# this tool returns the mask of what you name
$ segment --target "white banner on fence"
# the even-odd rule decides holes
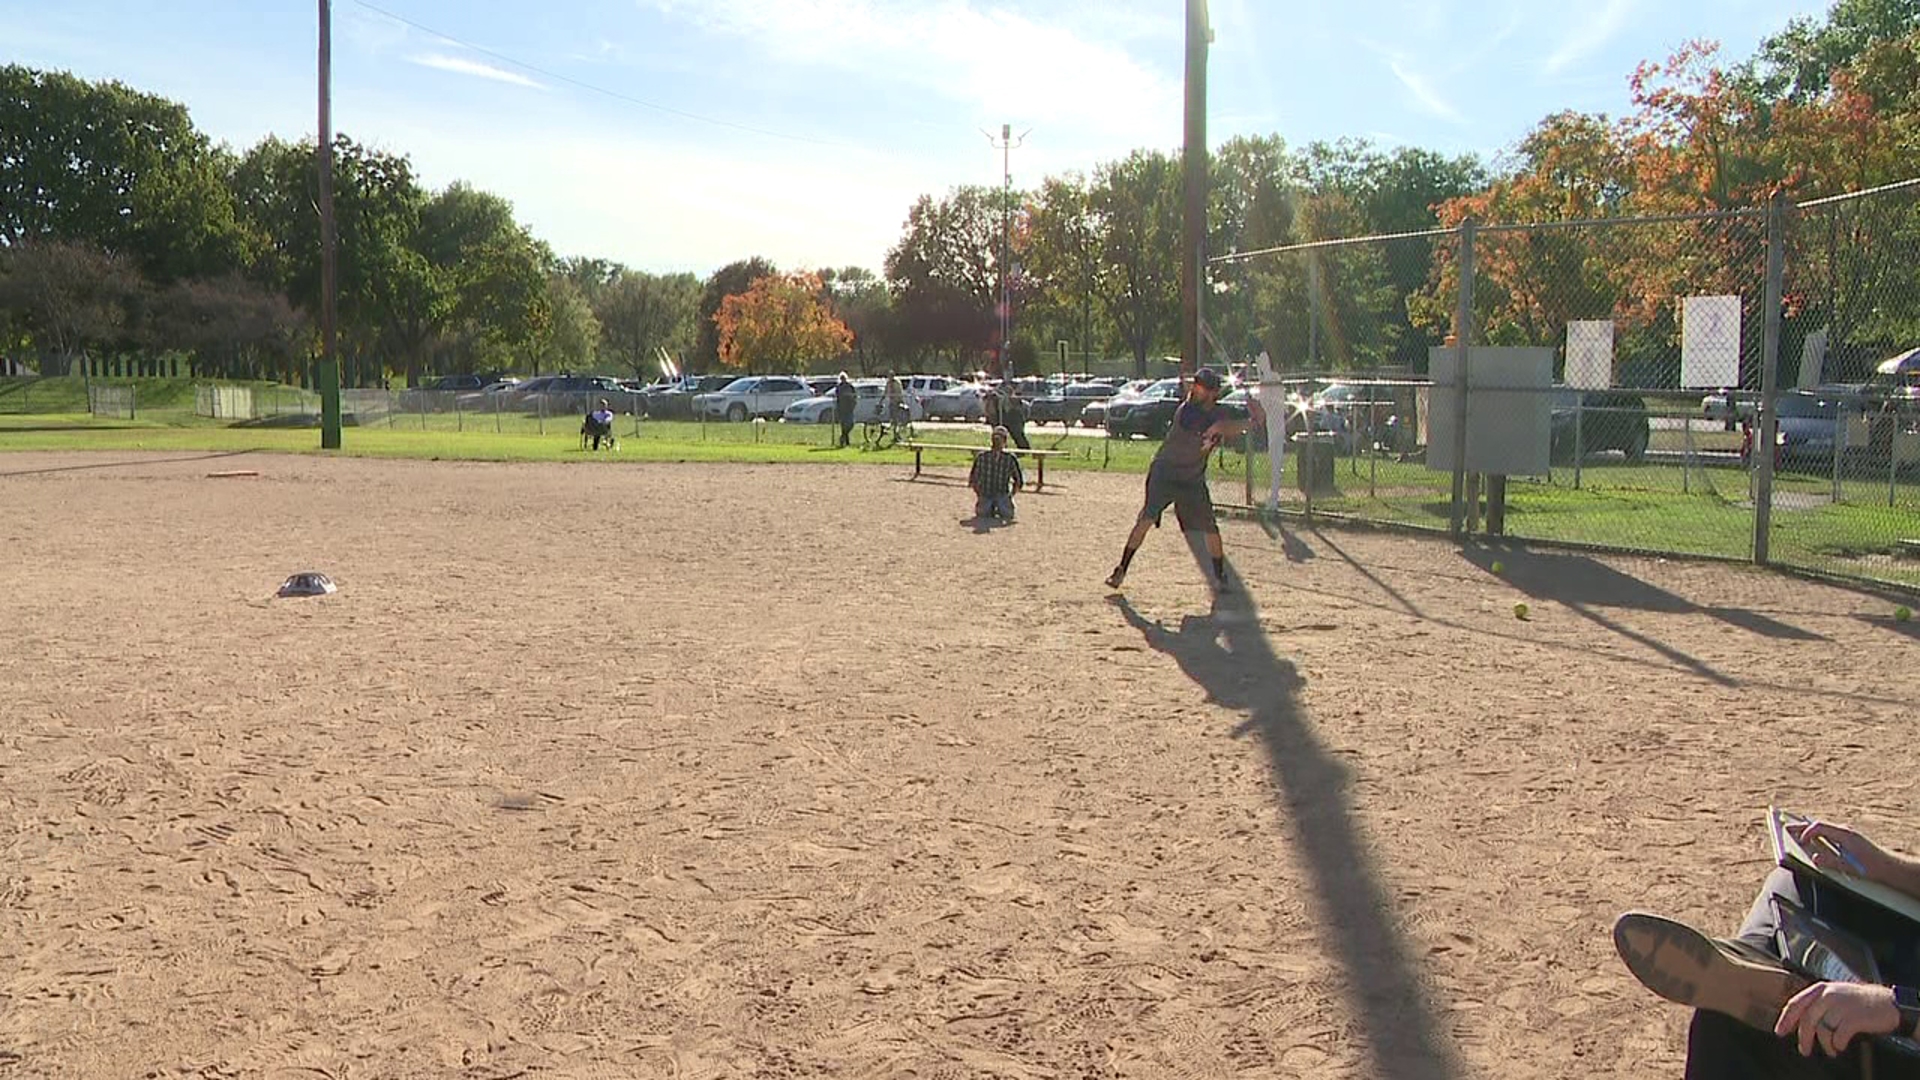
[[[1824,362],[1827,349],[1828,333],[1827,328],[1823,327],[1809,334],[1804,340],[1797,386],[1802,389],[1812,389],[1822,382]]]
[[[1741,329],[1741,299],[1737,296],[1695,296],[1683,298],[1681,386],[1690,389],[1735,387],[1740,385]]]
[[[1613,381],[1614,338],[1615,330],[1612,320],[1572,321],[1568,325],[1565,372],[1565,384],[1578,389],[1597,390],[1610,388]]]

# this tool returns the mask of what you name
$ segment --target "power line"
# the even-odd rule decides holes
[[[844,147],[848,144],[793,134],[705,115],[649,101],[578,79],[481,46],[409,19],[364,0],[352,0],[356,5],[402,25],[499,61],[581,89],[632,105],[702,123],[785,140],[826,147]]]

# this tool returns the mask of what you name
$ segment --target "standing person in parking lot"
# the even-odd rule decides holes
[[[1020,396],[1016,385],[1010,379],[1000,387],[1004,396],[1000,404],[998,425],[1005,428],[1015,445],[1024,451],[1032,448],[1025,430],[1028,414],[1027,406]]]
[[[839,447],[844,448],[850,445],[850,436],[854,421],[854,416],[857,399],[857,391],[845,371],[841,371],[833,392],[835,416],[840,429]]]
[[[890,374],[887,378],[885,389],[885,422],[897,432],[907,424],[909,416],[905,402],[904,389],[899,376]]]

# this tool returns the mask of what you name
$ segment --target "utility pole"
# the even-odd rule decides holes
[[[1200,364],[1202,353],[1202,299],[1205,288],[1208,184],[1207,107],[1207,66],[1212,33],[1206,0],[1186,0],[1185,142],[1184,155],[1185,205],[1181,268],[1182,317],[1182,378],[1191,376]]]
[[[322,449],[338,449],[342,446],[340,384],[337,350],[336,307],[337,277],[336,240],[333,191],[334,169],[330,100],[331,72],[331,0],[318,0],[319,15],[318,62],[318,117],[317,156],[321,242],[321,279],[320,316],[322,335],[322,358],[317,375],[322,409]]]
[[[1016,139],[1012,137],[1010,124],[1003,124],[998,139],[983,130],[992,145],[1003,152],[1002,241],[999,263],[1000,277],[999,319],[999,352],[1002,378],[1012,378],[1010,358],[1011,316],[1010,279],[1011,263],[1010,227],[1012,207],[1010,161],[1011,150],[1022,145],[1031,131],[1024,132]]]

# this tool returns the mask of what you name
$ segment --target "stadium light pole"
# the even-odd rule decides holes
[[[341,410],[336,321],[337,263],[333,189],[334,173],[330,99],[331,75],[331,0],[318,0],[319,29],[318,40],[318,129],[316,153],[318,174],[321,247],[321,280],[320,313],[322,340],[322,357],[317,374],[322,410],[322,449],[341,448]]]
[[[1212,33],[1206,0],[1186,0],[1185,140],[1183,158],[1185,194],[1181,284],[1182,306],[1182,379],[1190,378],[1199,365],[1201,356],[1208,194],[1207,100],[1207,65]]]
[[[992,145],[1003,152],[1002,225],[1002,242],[999,262],[1000,278],[999,316],[999,353],[1002,378],[1011,378],[1010,361],[1011,309],[1010,284],[1010,260],[1011,186],[1010,151],[1022,145],[1031,131],[1025,132],[1017,139],[1012,137],[1010,124],[1003,123],[998,140],[990,133],[983,131]]]

